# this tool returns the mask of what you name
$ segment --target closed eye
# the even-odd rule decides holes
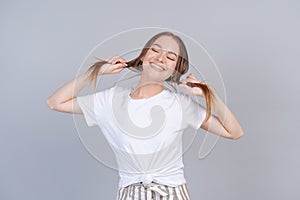
[[[168,57],[169,60],[175,61],[175,59]]]
[[[153,51],[158,53],[158,50],[157,50],[153,48],[150,49],[153,50]]]
[[[151,50],[157,53],[159,53],[159,50],[155,49],[156,48],[151,48]],[[170,60],[175,61],[175,59],[170,57],[166,57]]]

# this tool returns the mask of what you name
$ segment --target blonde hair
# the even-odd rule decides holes
[[[180,81],[180,77],[184,74],[189,70],[189,64],[188,55],[186,47],[184,43],[180,37],[170,32],[166,31],[167,32],[161,32],[155,35],[147,41],[138,57],[126,62],[127,68],[133,71],[138,72],[142,71],[142,59],[145,55],[155,40],[162,36],[170,36],[176,41],[179,46],[179,57],[175,67],[174,73],[170,77],[165,80],[168,83],[174,83],[178,84]],[[192,83],[188,83],[187,85],[201,88],[204,94],[206,102],[206,117],[204,121],[205,123],[211,115],[211,111],[214,104],[214,95],[212,90],[207,84],[199,83],[196,84]],[[96,87],[97,79],[101,66],[107,63],[104,59],[96,62],[91,66],[89,68],[87,72],[89,73],[88,79],[90,83],[94,80],[94,91],[96,91]]]

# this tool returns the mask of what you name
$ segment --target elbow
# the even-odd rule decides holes
[[[233,136],[232,139],[235,140],[236,140],[242,137],[244,134],[245,133],[241,132],[240,133]]]
[[[52,110],[55,110],[55,104],[52,100],[48,98],[46,101],[47,106]]]

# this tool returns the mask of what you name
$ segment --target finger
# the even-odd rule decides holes
[[[112,57],[113,56],[109,56],[105,61],[110,62],[110,61]]]
[[[116,61],[116,63],[120,62],[121,63],[126,66],[127,66],[126,60],[122,58],[118,58]]]
[[[187,80],[186,78],[187,82],[195,82],[195,79],[191,78],[187,78]]]
[[[188,86],[184,83],[180,83],[179,86],[186,88]]]
[[[199,80],[197,80],[197,78],[192,74],[191,74],[186,78],[190,81],[197,82],[199,82]]]
[[[126,63],[126,60],[124,58],[120,57],[119,60],[121,62]]]
[[[115,55],[112,59],[112,63],[115,64],[116,64],[117,61],[119,61],[120,57],[116,55],[116,57]]]
[[[191,88],[185,84],[179,84],[179,86],[190,92],[191,92]]]
[[[109,60],[107,61],[110,62],[108,63],[115,64],[116,56],[111,56]]]
[[[125,65],[122,63],[118,63],[120,64],[115,64],[114,67],[114,69],[112,70],[119,69],[122,68],[120,69],[125,68]]]
[[[195,74],[190,73],[192,74],[189,74],[187,78],[195,79],[197,78],[193,75]]]
[[[193,73],[192,73],[191,72],[189,76],[192,77],[196,78],[195,77]]]
[[[111,71],[113,72],[117,72],[116,73],[121,71],[125,68],[123,66],[122,68],[118,68]]]
[[[193,77],[189,76],[185,78],[188,80],[195,79]]]
[[[192,73],[191,73],[186,77],[191,77],[192,75]]]
[[[188,82],[201,83],[201,81],[197,80],[194,75],[189,75],[187,78],[187,80]]]
[[[185,79],[184,79],[180,81],[182,84],[186,84],[187,80]]]

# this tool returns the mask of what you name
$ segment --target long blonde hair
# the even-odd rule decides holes
[[[161,32],[153,36],[144,46],[141,52],[138,57],[126,62],[127,68],[133,71],[138,72],[142,71],[142,62],[141,58],[144,57],[148,50],[155,40],[162,36],[170,36],[176,41],[179,46],[179,57],[175,67],[174,73],[168,78],[164,81],[171,83],[176,83],[177,85],[180,81],[180,77],[188,71],[189,69],[188,53],[184,43],[180,37],[170,32],[166,31],[165,32]],[[214,104],[214,96],[213,92],[209,86],[205,84],[201,83],[193,84],[195,83],[188,83],[187,85],[201,88],[204,94],[206,102],[206,117],[204,121],[205,123],[211,115],[211,111]],[[87,80],[91,83],[94,80],[94,91],[96,91],[96,87],[97,79],[101,66],[108,62],[100,59],[100,60],[91,65],[87,71],[89,75]]]

